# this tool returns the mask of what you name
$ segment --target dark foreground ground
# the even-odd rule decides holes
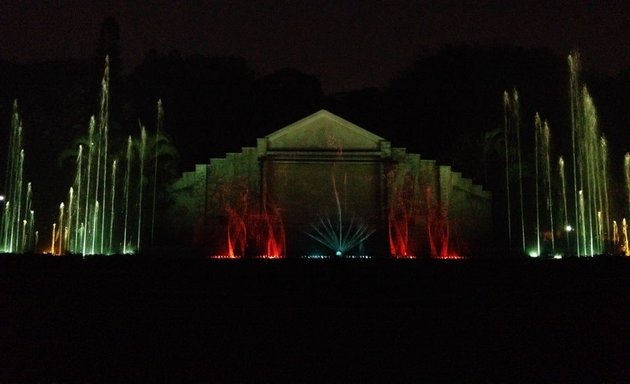
[[[0,382],[247,382],[264,383],[469,382],[534,383],[551,382],[630,383],[630,259],[434,261],[352,260],[219,261],[187,258],[105,257],[87,259],[0,255]]]

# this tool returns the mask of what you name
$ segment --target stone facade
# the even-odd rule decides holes
[[[384,257],[457,257],[475,255],[490,237],[491,195],[448,167],[406,152],[405,148],[392,148],[390,142],[327,111],[322,110],[258,140],[256,147],[246,147],[239,153],[228,153],[225,158],[213,159],[207,164],[197,165],[194,171],[185,173],[171,188],[171,206],[167,215],[171,241],[190,244],[208,254],[229,257],[299,257],[315,255],[330,255]]]

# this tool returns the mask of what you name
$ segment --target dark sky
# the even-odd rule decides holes
[[[388,1],[365,0],[359,1],[334,0],[288,1],[242,0],[218,1],[147,1],[135,0],[87,1],[1,0],[0,5],[0,56],[19,61],[72,57],[91,57],[101,23],[106,16],[115,16],[120,24],[124,65],[127,71],[138,64],[150,48],[164,54],[174,48],[186,55],[196,52],[209,55],[235,55],[245,57],[259,74],[264,74],[283,67],[293,67],[320,78],[326,92],[344,91],[369,86],[384,86],[394,73],[411,64],[422,46],[432,50],[444,43],[494,44],[504,43],[528,47],[547,47],[563,55],[578,47],[585,65],[613,74],[630,65],[630,2],[626,1]]]

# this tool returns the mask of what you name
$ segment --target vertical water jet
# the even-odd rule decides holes
[[[136,252],[140,251],[141,240],[142,222],[142,211],[143,195],[144,173],[144,165],[146,145],[147,138],[146,129],[144,126],[141,126],[141,132],[140,149],[139,153],[140,157],[140,173],[138,191],[138,212],[137,235],[137,241]]]

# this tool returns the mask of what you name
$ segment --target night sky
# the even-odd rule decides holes
[[[622,1],[553,1],[467,1],[325,1],[106,1],[31,1],[3,0],[0,4],[0,57],[20,62],[61,58],[91,58],[97,40],[101,22],[111,15],[119,21],[124,71],[131,71],[150,48],[164,54],[175,48],[185,55],[196,53],[214,56],[241,56],[248,60],[260,75],[285,67],[292,67],[318,77],[327,93],[357,89],[370,86],[383,87],[396,73],[412,63],[422,49],[433,50],[443,44],[454,43],[483,44],[508,44],[526,47],[547,47],[563,55],[574,49],[581,51],[584,65],[612,75],[630,65],[630,4]]]

